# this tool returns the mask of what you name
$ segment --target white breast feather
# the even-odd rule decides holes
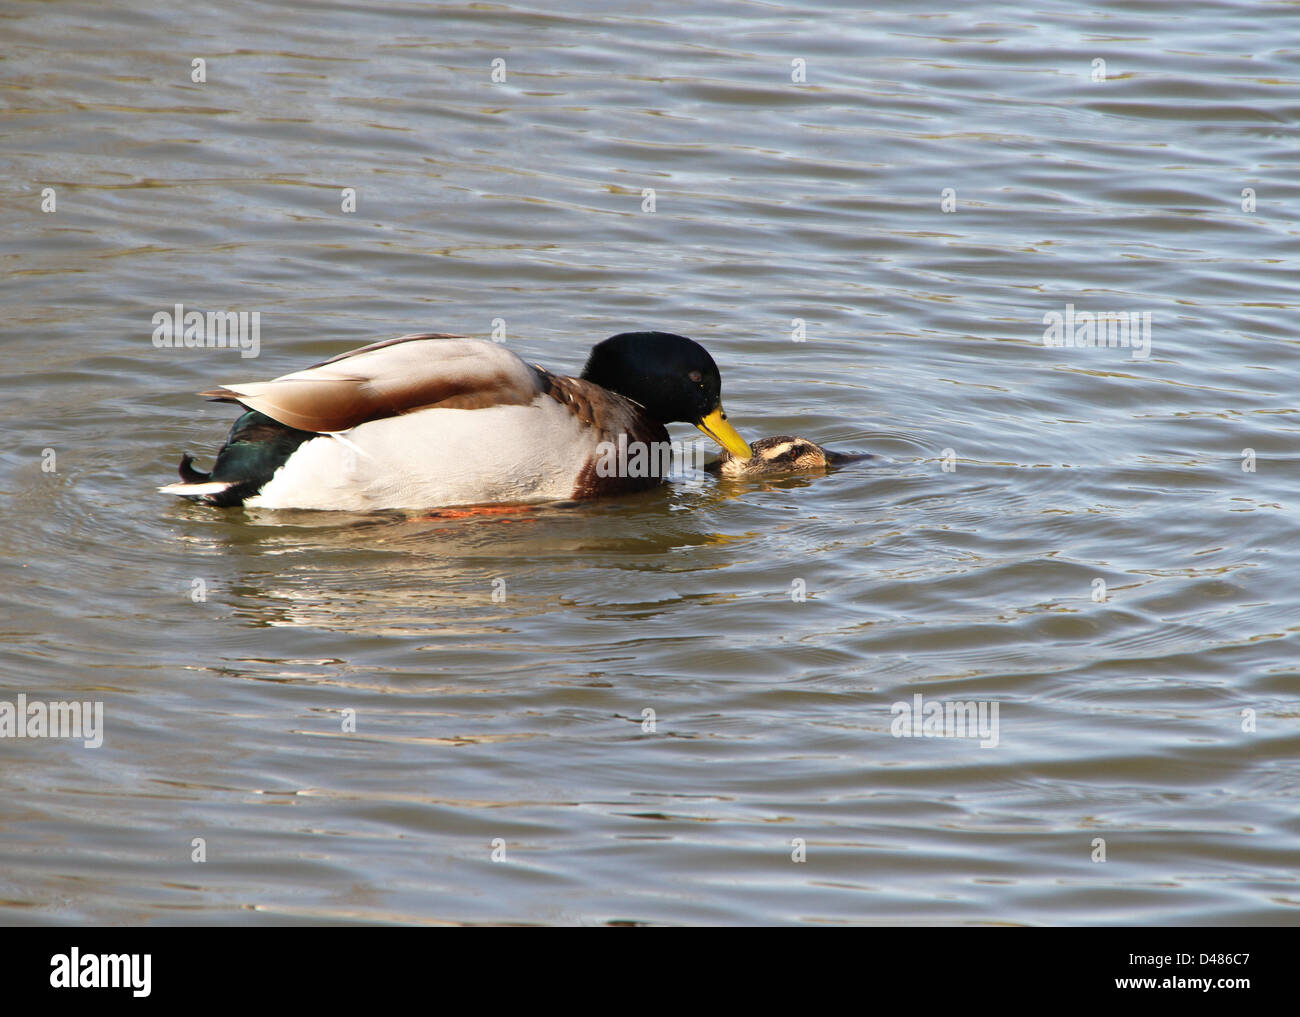
[[[257,496],[245,501],[249,507],[322,509],[362,511],[389,508],[415,509],[492,502],[532,502],[570,499],[578,475],[596,449],[598,433],[583,426],[570,410],[542,394],[530,404],[474,409],[431,409],[366,423],[338,435],[313,438],[299,447]]]

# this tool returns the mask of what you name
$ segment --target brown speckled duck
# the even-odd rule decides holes
[[[724,449],[720,458],[705,468],[727,479],[741,479],[804,472],[825,471],[831,467],[871,458],[871,455],[839,453],[827,450],[804,438],[780,435],[760,439],[750,443],[751,457],[741,458]]]

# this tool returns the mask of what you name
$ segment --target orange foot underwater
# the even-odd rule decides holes
[[[451,508],[433,511],[412,516],[409,521],[427,521],[511,515],[537,511],[535,506],[519,504],[515,505],[493,505],[473,506],[461,509]],[[499,521],[515,521],[507,518]]]

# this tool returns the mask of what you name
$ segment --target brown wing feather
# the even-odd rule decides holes
[[[238,402],[296,429],[320,432],[344,431],[365,422],[426,408],[472,409],[531,402],[542,389],[540,373],[499,344],[426,333],[380,342],[336,357],[307,369],[265,382],[233,384],[200,393],[208,398]]]

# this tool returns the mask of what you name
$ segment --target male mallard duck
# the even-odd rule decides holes
[[[705,468],[728,479],[736,479],[798,472],[823,471],[830,467],[870,458],[869,455],[840,453],[825,449],[806,439],[785,435],[761,438],[749,444],[753,456],[741,457],[733,455],[725,446],[720,458]]]
[[[217,506],[363,510],[582,499],[643,489],[661,482],[661,476],[597,468],[603,443],[668,443],[667,422],[691,422],[733,456],[747,459],[751,450],[727,420],[720,401],[720,374],[709,352],[689,338],[660,331],[620,334],[595,345],[579,378],[554,375],[492,342],[433,334],[416,334],[376,343],[270,381],[226,385],[199,395],[239,404],[247,411],[237,419],[209,474],[194,470],[189,454],[179,464],[182,481],[159,489]]]

